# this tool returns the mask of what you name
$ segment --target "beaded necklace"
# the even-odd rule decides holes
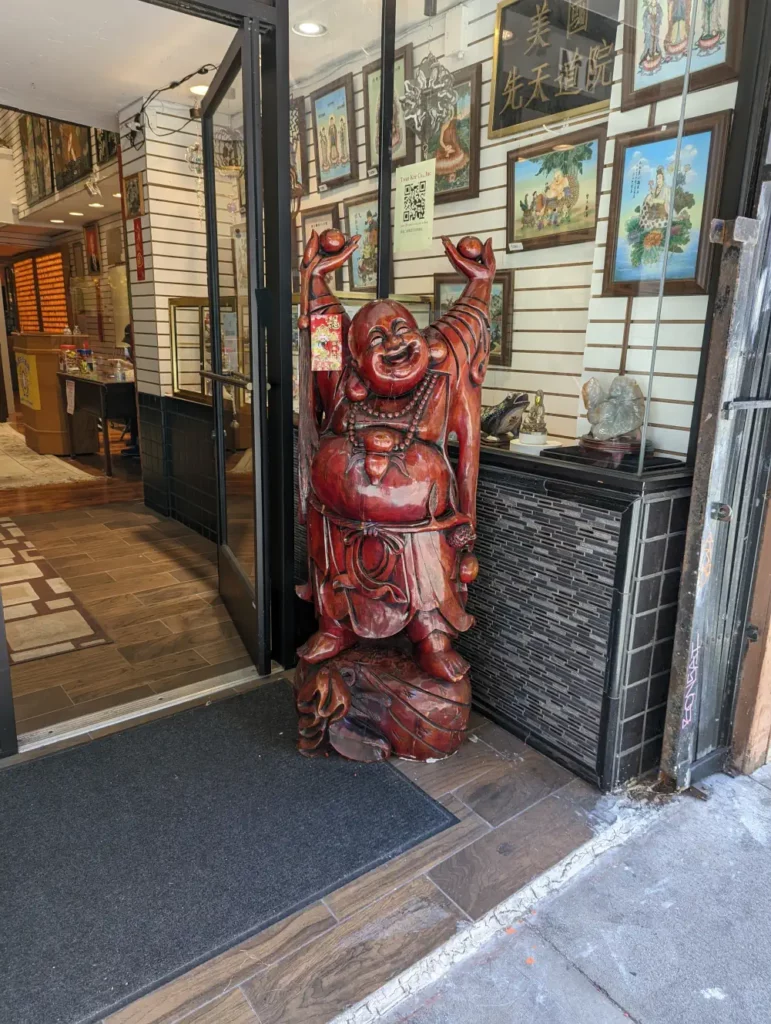
[[[390,451],[395,452],[407,450],[413,442],[427,404],[432,393],[437,375],[435,371],[429,370],[414,392],[409,401],[402,409],[392,412],[378,410],[377,406],[378,400],[377,396],[370,396],[365,402],[352,404],[347,415],[346,424],[349,441],[354,449],[363,449],[363,445],[357,436],[357,431],[368,426],[377,425],[377,421],[402,419],[411,414],[409,425],[403,441],[396,443]]]

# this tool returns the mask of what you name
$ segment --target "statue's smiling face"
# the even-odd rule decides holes
[[[358,311],[352,323],[349,335],[349,345],[359,375],[375,394],[385,397],[398,397],[409,392],[422,380],[429,366],[429,349],[412,316],[401,304],[388,300],[381,300],[369,304]]]

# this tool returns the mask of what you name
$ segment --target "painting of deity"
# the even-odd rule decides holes
[[[666,263],[665,294],[700,294],[706,292],[709,263],[709,226],[716,213],[731,113],[722,112],[686,121],[678,154],[676,127],[665,131],[655,128],[617,136],[616,142],[603,288],[603,294],[622,295],[657,294]]]
[[[507,247],[509,251],[555,246],[590,240],[595,238],[602,173],[605,136],[603,128],[596,127],[568,135],[559,136],[557,140],[509,151],[507,162]]]
[[[53,192],[52,162],[47,119],[24,113],[19,119],[19,134],[22,157],[25,188],[28,205],[32,206]]]
[[[477,197],[479,193],[479,144],[482,67],[480,63],[453,73],[453,81],[456,99],[451,116],[430,133],[423,159],[436,158],[435,203],[451,202],[457,200]]]
[[[489,365],[509,366],[511,362],[511,338],[512,326],[510,317],[511,303],[511,276],[509,272],[503,271],[496,274],[493,281],[490,302],[490,323],[491,341]],[[468,281],[456,274],[434,274],[434,300],[433,321],[443,316],[460,297]]]
[[[97,163],[102,166],[117,156],[118,149],[120,145],[120,134],[111,131],[100,129],[94,129]]]
[[[740,48],[744,24],[746,0],[689,0],[627,0],[629,9],[624,40],[625,57],[622,90],[622,109],[626,110],[681,93],[688,54],[688,41],[692,34],[693,42],[689,81],[689,92],[716,85],[738,77]]]
[[[308,194],[308,173],[306,139],[305,96],[290,99],[290,191],[293,199],[297,199],[302,196]]]
[[[322,232],[328,229],[338,229],[340,225],[339,220],[338,204],[334,203],[326,206],[305,210],[301,214],[301,255],[304,251],[306,246],[309,241],[314,230],[320,236]],[[335,271],[334,280],[335,288],[339,290],[342,286],[342,270]]]
[[[92,169],[92,157],[90,139],[91,129],[85,126],[52,120],[50,125],[53,153],[54,178],[56,189],[60,190],[88,175]]]
[[[347,224],[347,236],[361,235],[359,246],[349,259],[349,288],[354,291],[375,290],[377,281],[378,225],[378,192],[370,194],[345,203],[344,207]]]
[[[395,52],[394,63],[394,107],[392,125],[392,166],[415,162],[415,145],[414,136],[407,128],[401,103],[405,80],[412,77],[412,44],[408,44]],[[379,148],[381,65],[379,60],[365,66],[362,70],[365,99],[364,103],[366,155],[368,176],[375,176],[378,168]]]
[[[353,93],[353,76],[349,74],[311,94],[318,188],[320,192],[359,179],[355,134],[355,115]]]

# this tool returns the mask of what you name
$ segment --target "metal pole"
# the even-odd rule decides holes
[[[699,0],[694,0],[689,30],[687,55],[683,83],[683,90],[678,127],[674,165],[672,196],[670,203],[664,242],[663,265],[659,285],[658,300],[655,320],[644,415],[641,436],[641,446],[638,461],[637,475],[643,474],[649,420],[657,350],[663,304],[674,210],[674,199],[680,163],[680,156],[685,117]]]
[[[390,277],[392,234],[391,225],[392,137],[395,46],[396,0],[383,0],[381,31],[381,83],[379,139],[378,251],[377,258],[377,297],[382,298],[387,297],[390,291]]]

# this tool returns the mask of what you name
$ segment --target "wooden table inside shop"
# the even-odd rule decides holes
[[[67,407],[67,381],[73,381],[75,385],[75,409],[90,412],[101,417],[104,449],[104,474],[109,477],[113,475],[109,435],[109,419],[127,419],[136,416],[135,382],[131,381],[115,381],[60,371],[58,375],[61,383],[61,399],[64,404],[65,414]],[[70,458],[75,456],[72,416],[66,414],[70,447]]]

